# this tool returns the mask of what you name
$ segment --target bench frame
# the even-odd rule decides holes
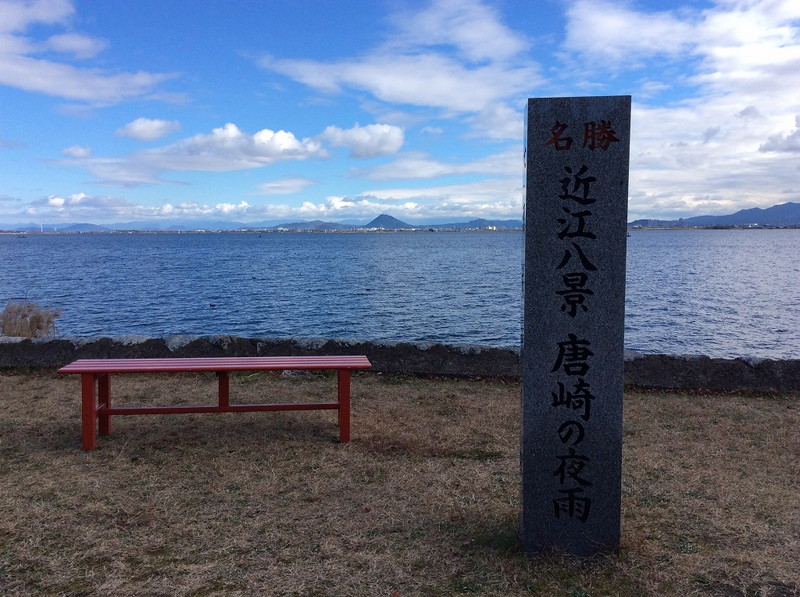
[[[80,374],[82,393],[82,450],[93,450],[97,444],[97,435],[111,435],[111,416],[119,415],[250,412],[261,411],[308,410],[338,410],[338,424],[341,443],[350,442],[350,381],[352,369],[371,369],[370,361],[363,355],[341,356],[247,357],[183,358],[119,359],[79,359],[58,370],[61,374]],[[233,371],[249,371],[254,370],[338,370],[337,402],[249,404],[230,404],[229,373]],[[218,405],[135,406],[113,407],[111,401],[111,375],[123,373],[164,373],[169,372],[215,372],[218,379]]]

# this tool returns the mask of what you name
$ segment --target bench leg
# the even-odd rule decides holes
[[[225,409],[229,407],[230,386],[229,381],[229,373],[226,371],[219,371],[217,374],[219,387],[218,392],[218,404],[220,409]]]
[[[110,374],[102,374],[97,377],[98,389],[98,401],[100,406],[103,407],[110,408],[111,404],[110,387]],[[108,414],[98,414],[99,424],[99,435],[110,435],[111,431],[111,416]]]
[[[82,396],[82,446],[83,450],[93,450],[96,446],[97,420],[95,385],[95,378],[94,374],[88,373],[81,374]]]
[[[339,405],[338,412],[338,422],[340,433],[340,441],[347,444],[350,440],[350,391],[350,369],[339,370],[338,375],[338,401]]]

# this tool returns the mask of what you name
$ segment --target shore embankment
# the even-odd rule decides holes
[[[26,367],[43,368],[60,367],[78,358],[136,358],[366,354],[377,372],[460,377],[518,378],[520,373],[520,351],[518,347],[495,347],[472,345],[421,344],[343,339],[308,338],[304,339],[262,338],[247,338],[221,335],[207,336],[172,335],[159,338],[134,336],[114,337],[26,339],[0,336],[0,367]],[[626,386],[659,389],[726,391],[800,392],[800,360],[776,360],[749,358],[723,359],[704,356],[644,354],[629,352],[625,354],[624,379]]]

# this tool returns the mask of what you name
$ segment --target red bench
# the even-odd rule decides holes
[[[196,358],[104,359],[87,359],[77,360],[58,370],[58,374],[81,374],[82,398],[82,446],[85,451],[95,449],[98,426],[100,435],[109,435],[111,431],[111,415],[245,412],[264,411],[333,409],[338,410],[338,423],[341,442],[350,442],[350,374],[353,369],[368,369],[372,366],[365,355],[349,356],[238,357]],[[229,372],[251,370],[338,370],[338,393],[336,402],[267,404],[230,404],[229,393]],[[110,374],[129,373],[157,373],[161,372],[213,372],[217,374],[219,385],[217,405],[112,407]]]

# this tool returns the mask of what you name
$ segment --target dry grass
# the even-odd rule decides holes
[[[324,411],[114,418],[114,435],[101,438],[96,452],[81,452],[78,377],[6,371],[0,381],[0,594],[17,595],[563,595],[568,597],[666,595],[785,596],[798,594],[798,519],[800,398],[628,393],[625,414],[623,546],[618,556],[583,561],[557,556],[530,558],[520,555],[516,535],[519,506],[519,385],[499,382],[430,380],[370,374],[354,375],[353,443],[339,445],[334,413]],[[119,376],[113,380],[117,403],[214,401],[214,378],[200,375]],[[232,398],[262,402],[262,395],[293,399],[329,399],[336,379],[324,374],[284,379],[273,374],[239,375],[232,380]]]
[[[16,301],[9,299],[4,310],[0,315],[0,327],[3,335],[30,338],[47,337],[55,334],[55,319],[60,316],[61,310],[42,307],[26,300]]]

